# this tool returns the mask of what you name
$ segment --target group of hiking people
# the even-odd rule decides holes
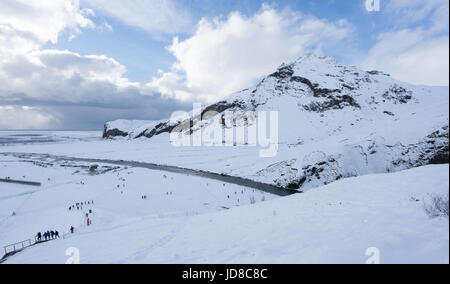
[[[37,233],[36,238],[37,242],[41,242],[53,240],[58,239],[60,239],[60,235],[58,231],[57,230],[47,231],[43,233],[39,232]],[[75,229],[72,225],[69,230],[71,234],[74,234]]]
[[[58,239],[60,238],[59,233],[59,232],[55,230],[56,231],[51,230],[53,231],[47,231],[42,234],[43,233],[39,232],[38,233],[36,237],[37,241],[39,242],[43,241],[47,241],[51,240]]]
[[[89,201],[85,202],[81,202],[77,203],[76,204],[69,207],[69,211],[76,210],[74,209],[78,210],[82,210],[83,208],[83,206],[89,205],[93,205],[94,203],[94,201]]]
[[[69,206],[69,211],[76,210],[81,211],[79,210],[83,210],[83,206],[89,206],[94,205],[94,201],[93,200],[91,201],[79,202],[74,205]],[[85,219],[87,227],[88,226],[92,225],[92,221],[88,215],[93,213],[92,209],[89,209],[85,215],[86,219]],[[70,231],[73,235],[74,231],[74,227],[72,227],[71,226]]]

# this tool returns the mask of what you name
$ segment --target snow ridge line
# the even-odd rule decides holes
[[[253,180],[222,174],[199,170],[184,168],[173,166],[133,161],[103,159],[85,158],[81,158],[35,153],[24,153],[4,152],[0,152],[0,155],[9,156],[35,158],[47,158],[57,160],[72,161],[77,162],[98,163],[109,164],[139,168],[143,168],[152,170],[169,172],[191,176],[201,177],[220,181],[231,184],[239,185],[269,193],[283,197],[303,192],[268,184],[259,182]]]

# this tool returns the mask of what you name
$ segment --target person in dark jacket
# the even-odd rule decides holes
[[[59,239],[60,238],[59,233],[58,231],[55,231],[55,239]]]
[[[71,234],[75,233],[74,232],[74,227],[72,225],[70,229]]]
[[[37,235],[37,240],[40,242],[42,239],[42,235],[40,231]]]
[[[55,237],[55,232],[53,231],[50,232],[51,238],[52,239],[56,238]]]

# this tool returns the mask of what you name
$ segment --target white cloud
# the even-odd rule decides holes
[[[102,94],[108,94],[104,91],[100,91],[102,86],[110,93],[113,89],[116,93],[122,89],[137,87],[138,85],[129,82],[123,75],[126,71],[126,68],[113,59],[103,56],[82,56],[76,53],[67,51],[49,50],[43,50],[41,51],[36,51],[23,55],[18,55],[6,60],[0,66],[0,98],[7,99],[11,99],[19,94],[26,94],[28,98],[75,102],[98,100]],[[96,95],[92,93],[92,88],[99,89]]]
[[[201,20],[194,35],[187,39],[182,41],[176,38],[168,49],[177,59],[172,71],[164,74],[158,78],[154,78],[150,85],[165,94],[173,96],[179,99],[191,99],[211,102],[219,99],[231,93],[250,86],[258,78],[272,71],[283,62],[290,61],[302,54],[307,49],[319,49],[325,45],[330,45],[348,36],[352,28],[344,19],[334,23],[285,10],[280,12],[264,4],[262,10],[248,18],[237,12],[232,13],[225,19]]]
[[[426,18],[431,18],[435,28],[442,28],[446,26],[448,27],[448,17],[449,19],[448,11],[449,7],[448,4],[448,0],[390,0],[386,6],[385,11],[389,14],[394,15],[397,23],[402,24],[406,24],[419,22],[428,19]]]
[[[380,34],[377,42],[370,50],[367,57],[361,64],[364,69],[375,69],[387,72],[397,79],[414,84],[431,85],[449,85],[449,54],[448,15],[449,4],[448,0],[437,0],[433,1],[415,0],[399,0],[389,2],[386,8],[388,12],[399,18],[399,27],[391,31]],[[418,24],[420,21],[420,26],[416,28],[407,28],[407,26]]]
[[[42,45],[29,33],[24,33],[16,31],[12,27],[5,25],[0,24],[0,62],[5,59],[16,54],[23,54],[32,50],[38,49]]]
[[[12,106],[0,106],[0,129],[11,129],[11,128],[19,130],[22,129],[45,129],[53,127],[58,127],[58,121],[48,113],[44,113],[42,110],[35,108],[23,106],[24,107]]]
[[[69,51],[47,50],[41,50],[42,46],[48,42],[56,43],[61,33],[67,30],[73,33],[79,33],[81,28],[89,28],[95,26],[88,17],[94,15],[90,9],[81,9],[77,0],[4,0],[0,12],[0,99],[4,101],[29,99],[38,100],[49,100],[73,102],[81,102],[98,100],[101,95],[106,93],[100,91],[102,86],[109,91],[115,93],[127,88],[137,87],[123,77],[126,68],[113,59],[105,56],[83,56]],[[91,98],[93,89],[98,89],[99,95]]]
[[[374,69],[386,71],[392,75],[396,79],[414,84],[426,85],[449,86],[449,37],[445,36],[434,38],[428,38],[425,32],[418,30],[400,30],[402,31],[387,33],[380,35],[378,43],[371,49],[368,57],[363,64],[364,69]]]
[[[93,8],[94,10],[103,11],[126,24],[132,26],[140,28],[152,33],[167,33],[172,34],[189,31],[192,27],[193,21],[188,11],[180,7],[180,6],[176,0],[129,0],[125,1],[121,0],[83,0],[83,4]]]
[[[93,28],[94,25],[90,19],[94,14],[90,9],[81,9],[78,0],[20,0],[16,1],[4,0],[0,9],[0,128],[6,129],[79,128],[100,129],[104,121],[120,118],[156,119],[167,116],[176,108],[182,107],[179,103],[156,94],[145,85],[131,82],[125,77],[126,68],[114,59],[101,55],[81,55],[70,51],[50,50],[41,50],[47,42],[56,43],[63,32],[69,34],[69,39],[81,32],[82,28]],[[100,28],[112,29],[106,22]]]
[[[101,129],[104,122],[120,118],[129,119],[160,119],[164,117],[169,117],[174,110],[187,108],[178,102],[158,94],[149,88],[142,84],[131,82],[124,76],[126,68],[115,60],[104,56],[84,56],[70,51],[42,50],[14,56],[0,65],[0,106],[4,106],[0,111],[1,128],[12,129],[50,128],[91,129]],[[32,106],[24,109],[23,106]]]
[[[48,42],[57,43],[60,33],[64,30],[68,30],[75,34],[79,33],[81,28],[91,28],[95,25],[88,17],[93,15],[92,10],[86,9],[81,9],[79,5],[79,0],[2,0],[0,12],[0,57],[9,54],[13,54],[22,53],[36,49],[44,44]]]

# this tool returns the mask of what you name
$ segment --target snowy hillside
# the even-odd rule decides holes
[[[112,168],[101,164],[96,174],[89,173],[87,165],[46,160],[31,161],[10,157],[1,157],[2,172],[14,178],[20,178],[25,169],[27,173],[26,179],[43,180],[43,187],[37,189],[19,185],[13,187],[0,184],[0,243],[5,244],[31,237],[39,231],[56,229],[66,233],[71,225],[76,227],[75,233],[65,238],[31,247],[8,259],[6,263],[65,263],[69,258],[65,250],[75,247],[79,250],[81,263],[364,263],[370,258],[366,254],[368,248],[379,249],[381,263],[449,263],[449,218],[429,218],[423,206],[431,201],[429,196],[447,194],[449,185],[448,165],[428,166],[392,174],[372,175],[343,180],[307,193],[284,198],[275,198],[270,195],[199,178],[164,173],[134,168]],[[94,204],[80,210],[68,211],[68,205],[94,199]],[[93,225],[86,228],[84,213],[91,209]],[[148,195],[148,200],[141,199],[142,195]],[[17,216],[10,216],[11,211],[15,211]]]
[[[144,169],[104,164],[98,164],[94,172],[90,170],[92,164],[44,158],[36,159],[5,156],[0,156],[0,170],[2,177],[8,177],[14,180],[29,180],[42,182],[42,187],[32,187],[18,184],[0,183],[0,245],[4,246],[28,239],[34,239],[35,234],[48,230],[56,230],[67,235],[71,226],[75,226],[77,235],[85,235],[88,231],[86,227],[86,214],[93,210],[89,216],[93,222],[96,231],[100,229],[141,220],[158,220],[163,223],[165,219],[178,218],[214,212],[261,202],[275,198],[276,196],[253,189],[203,178]],[[68,210],[70,206],[84,202],[84,208]],[[101,262],[108,262],[106,256]],[[95,203],[87,205],[87,201]],[[141,196],[147,196],[144,201]],[[41,257],[34,261],[40,261]]]
[[[156,123],[152,121],[138,120],[118,120],[110,122],[105,124],[104,129],[103,138],[114,137],[119,137],[136,136],[135,132],[138,132],[142,128],[146,129],[155,127]]]
[[[254,87],[234,94],[222,101],[204,108],[202,114],[215,110],[221,124],[213,123],[214,118],[201,122],[198,117],[192,117],[192,131],[184,131],[185,135],[195,134],[199,130],[210,133],[234,127],[246,129],[256,123],[259,111],[278,111],[279,119],[279,149],[277,157],[272,159],[254,159],[251,169],[229,169],[232,173],[281,186],[303,190],[327,184],[343,178],[367,174],[391,172],[429,164],[448,163],[449,87],[434,87],[416,86],[394,80],[389,75],[376,71],[363,71],[353,67],[344,66],[331,58],[309,54],[288,65],[283,64],[277,71],[263,79]],[[162,121],[158,123],[142,124],[135,128],[122,127],[116,123],[105,124],[104,138],[115,138],[115,132],[130,139],[163,137],[168,141],[168,133],[182,125],[190,125],[189,121],[179,122]],[[230,120],[226,116],[229,111],[256,112],[254,116],[242,114]],[[247,137],[245,141],[224,141],[237,146],[246,146],[249,142]],[[201,152],[214,156],[222,151],[215,148]],[[236,156],[243,151],[235,147]],[[186,154],[194,149],[185,149]]]

